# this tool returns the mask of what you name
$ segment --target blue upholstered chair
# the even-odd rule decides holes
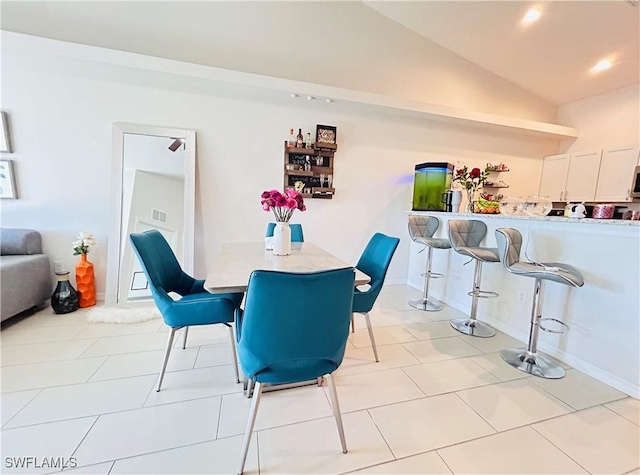
[[[342,269],[302,274],[271,271],[255,271],[251,274],[247,290],[244,311],[239,310],[236,323],[240,364],[244,373],[255,385],[244,441],[238,474],[243,472],[257,412],[264,384],[282,384],[309,381],[327,375],[332,406],[338,429],[343,452],[347,452],[337,396],[331,373],[339,367],[343,358],[348,337],[355,276],[354,268]]]
[[[353,300],[353,313],[360,313],[364,314],[376,362],[379,361],[374,337],[368,312],[371,310],[382,288],[385,277],[392,258],[399,243],[399,238],[390,237],[380,233],[376,233],[369,242],[358,262],[356,268],[368,275],[371,278],[369,290],[363,291],[356,288]],[[352,332],[354,329],[353,314],[351,318]]]
[[[186,346],[188,326],[215,324],[220,323],[229,328],[236,380],[239,382],[239,378],[232,324],[234,317],[234,312],[239,307],[243,297],[243,293],[219,294],[212,294],[203,289],[204,280],[196,280],[183,272],[172,250],[160,232],[156,230],[150,230],[143,233],[135,233],[130,235],[132,246],[140,262],[149,283],[153,298],[167,325],[171,328],[157,388],[160,391],[173,342],[175,331],[185,327],[183,350]],[[169,295],[171,291],[183,297],[176,301]]]
[[[291,242],[304,242],[304,237],[302,228],[302,224],[289,224],[291,232]],[[267,226],[265,237],[272,237],[274,233],[275,223],[269,222]]]

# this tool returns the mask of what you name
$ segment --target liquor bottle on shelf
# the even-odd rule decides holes
[[[297,135],[296,146],[299,148],[303,148],[304,146],[302,132],[300,128],[299,131]]]
[[[296,145],[296,137],[294,133],[294,129],[290,127],[290,131],[289,136],[287,140],[287,146],[290,147],[295,147]]]
[[[323,164],[323,158],[322,156],[318,156],[316,157],[315,158],[316,166],[322,166]]]
[[[306,172],[310,172],[311,170],[311,166],[310,157],[307,155],[305,159],[304,167],[304,171]]]
[[[311,149],[312,147],[312,143],[311,134],[309,133],[307,133],[306,138],[306,147],[307,149]]]

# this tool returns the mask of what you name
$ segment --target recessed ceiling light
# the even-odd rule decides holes
[[[606,59],[602,59],[604,60],[599,61],[596,65],[591,68],[592,72],[596,72],[595,73],[599,72],[604,71],[610,68],[613,64],[610,60]]]
[[[324,101],[327,103],[332,103],[335,101],[332,99],[328,98]]]
[[[316,99],[314,98],[316,97],[314,97],[310,95],[308,95],[307,98],[307,100],[311,101]]]
[[[299,97],[299,95],[295,93],[291,93],[290,96],[291,98],[295,98],[294,99]]]
[[[535,8],[530,8],[525,15],[522,20],[525,23],[532,23],[536,21],[541,17],[541,13],[539,10]]]

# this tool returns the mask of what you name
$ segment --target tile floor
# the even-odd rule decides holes
[[[263,397],[247,464],[246,473],[497,474],[640,473],[640,402],[570,368],[563,380],[541,380],[507,366],[497,353],[501,348],[520,344],[503,333],[489,340],[461,336],[445,321],[462,315],[449,307],[436,314],[409,309],[406,302],[420,293],[406,286],[386,286],[371,316],[381,362],[375,364],[363,318],[356,315],[356,332],[350,338],[343,365],[335,374],[349,452],[342,455],[326,388],[314,386],[268,393]],[[82,310],[68,315],[54,315],[49,308],[9,326],[1,332],[2,473],[52,473],[61,469],[43,468],[11,469],[8,457],[38,457],[41,466],[43,457],[75,457],[77,468],[64,472],[92,474],[235,473],[250,402],[233,379],[227,330],[222,325],[190,329],[187,350],[178,347],[182,340],[178,337],[161,393],[154,391],[166,339],[166,328],[160,319],[131,325],[88,324]]]

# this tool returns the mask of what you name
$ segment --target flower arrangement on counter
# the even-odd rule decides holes
[[[306,210],[306,208],[302,195],[297,191],[289,187],[283,194],[277,190],[264,191],[261,195],[261,204],[264,211],[272,211],[277,222],[288,222],[296,209],[302,212]]]
[[[489,175],[489,169],[481,170],[478,168],[474,168],[469,171],[468,167],[466,165],[456,171],[453,178],[453,182],[458,182],[467,191],[471,190],[474,192],[485,183]]]
[[[474,168],[469,171],[468,167],[465,165],[454,173],[453,181],[458,183],[466,190],[467,196],[467,208],[469,212],[473,212],[473,206],[475,194],[479,187],[480,189],[487,180],[487,179],[491,170],[488,167],[483,170],[479,168]]]
[[[86,254],[90,252],[91,248],[97,244],[95,237],[92,233],[82,232],[78,235],[76,241],[72,242],[73,250],[73,255],[77,255]]]

